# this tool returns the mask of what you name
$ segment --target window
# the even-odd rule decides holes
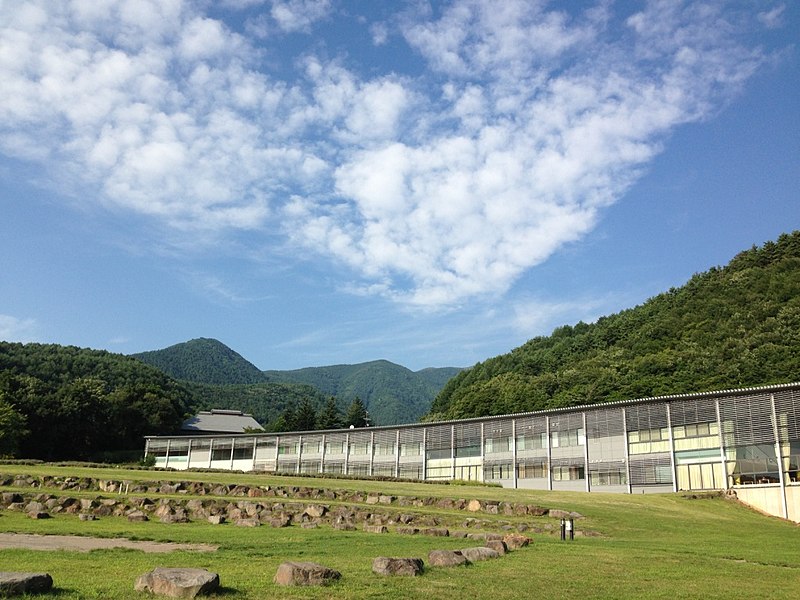
[[[452,455],[452,452],[450,448],[444,448],[442,449],[436,449],[428,450],[426,454],[428,460],[450,459]]]
[[[251,444],[250,446],[240,447],[235,447],[233,454],[233,460],[249,460],[253,458],[253,448]]]
[[[460,447],[455,448],[455,456],[460,458],[469,457],[477,457],[481,456],[481,448],[479,442],[478,444]]]
[[[627,475],[624,469],[612,469],[608,470],[590,471],[590,482],[592,486],[621,485],[627,485]]]
[[[373,476],[378,476],[393,477],[395,474],[394,464],[390,464],[388,465],[373,465]]]
[[[552,468],[553,481],[558,481],[581,480],[585,479],[585,472],[583,466],[578,466],[573,465],[569,466],[556,466]]]
[[[297,442],[293,442],[289,443],[283,443],[279,444],[278,449],[278,455],[292,455],[297,454],[299,446]]]
[[[548,476],[547,465],[543,463],[532,464],[518,463],[517,468],[517,475],[519,479],[534,479],[545,478]]]
[[[226,447],[214,447],[212,451],[211,456],[212,461],[227,460],[227,461],[231,460],[232,453],[231,455],[232,450],[231,446],[227,443]]]
[[[367,442],[356,442],[350,444],[350,455],[367,455],[369,452],[369,448],[370,444]]]
[[[302,461],[301,463],[300,472],[304,474],[312,474],[320,472],[320,461]]]
[[[365,476],[369,475],[369,464],[349,464],[348,467],[348,475]]]
[[[337,441],[335,442],[327,442],[325,448],[326,454],[332,454],[341,455],[345,454],[345,442],[341,441]]]
[[[379,456],[394,455],[394,451],[395,449],[394,444],[386,444],[376,443],[374,446],[374,454]]]
[[[484,480],[490,480],[513,479],[513,464],[509,462],[510,463],[503,463],[484,466]]]
[[[426,479],[452,479],[452,468],[448,466],[445,467],[429,467],[426,472]]]
[[[324,472],[332,474],[343,474],[343,465],[340,463],[335,463],[331,464],[326,462],[324,465]]]
[[[489,438],[485,440],[485,452],[488,454],[494,453],[509,452],[511,451],[511,437],[502,437],[500,438]]]
[[[404,443],[400,445],[400,456],[417,456],[421,455],[421,443],[415,442],[417,443]]]
[[[628,432],[629,452],[631,455],[648,453],[669,452],[669,429],[665,427],[663,428],[658,428],[641,430]]]
[[[422,479],[422,467],[418,465],[400,465],[399,476],[400,478],[409,479]]]
[[[553,448],[562,447],[572,447],[585,445],[585,433],[583,428],[579,428],[571,430],[551,432],[551,440]]]
[[[303,442],[302,447],[302,454],[317,454],[321,453],[322,446],[321,441],[310,441],[308,442]]]
[[[527,434],[523,436],[518,436],[516,439],[516,447],[517,451],[531,450],[536,449],[542,449],[546,448],[547,434],[543,432],[538,434]]]

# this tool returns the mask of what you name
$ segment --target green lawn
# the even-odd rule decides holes
[[[111,536],[167,541],[212,543],[221,546],[216,553],[175,552],[168,554],[148,554],[135,550],[106,550],[89,552],[0,550],[0,571],[47,571],[53,576],[59,599],[110,599],[142,598],[132,590],[136,576],[158,566],[199,566],[219,573],[224,589],[219,597],[228,599],[295,598],[421,598],[437,599],[512,598],[800,598],[800,526],[764,516],[725,499],[687,499],[679,495],[626,495],[538,492],[482,487],[285,478],[225,473],[172,473],[44,466],[0,465],[0,473],[65,474],[113,479],[201,479],[229,483],[314,486],[378,491],[395,495],[508,500],[577,511],[586,517],[576,522],[578,530],[590,530],[600,535],[562,542],[554,535],[533,535],[534,544],[496,560],[452,569],[430,568],[420,578],[384,578],[371,573],[371,560],[379,555],[427,557],[429,549],[455,549],[479,544],[461,539],[338,531],[324,526],[318,529],[218,526],[197,522],[184,524],[130,523],[125,519],[109,517],[93,522],[80,522],[75,516],[59,515],[47,520],[32,520],[17,512],[0,512],[0,531]],[[285,560],[313,560],[342,571],[342,581],[328,588],[281,588],[271,583],[279,563]],[[532,524],[557,523],[551,518],[527,518]]]

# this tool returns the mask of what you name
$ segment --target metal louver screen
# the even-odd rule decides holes
[[[558,415],[550,418],[550,427],[551,431],[566,431],[575,430],[583,427],[583,417],[581,412],[563,415]]]
[[[586,433],[588,438],[593,439],[605,438],[622,435],[624,433],[623,429],[622,408],[614,409],[590,411],[586,413]]]
[[[690,424],[705,423],[713,423],[717,421],[716,409],[714,399],[692,399],[694,400],[677,401],[670,403],[670,416],[672,427]]]
[[[480,445],[481,441],[481,423],[467,423],[469,424],[456,425],[454,430],[455,436],[455,442],[457,447],[464,447]]]
[[[519,437],[523,437],[527,435],[531,435],[545,433],[547,429],[546,421],[546,417],[531,417],[527,418],[516,419],[516,435]]]
[[[637,406],[633,406],[626,408],[627,431],[635,431],[651,429],[659,429],[667,426],[666,404],[662,403]]]
[[[631,458],[630,463],[630,476],[631,484],[635,485],[672,484],[672,469],[669,454],[665,453],[661,453],[657,455],[650,455],[643,457]]]
[[[426,435],[427,439],[426,444],[428,450],[438,450],[450,448],[452,440],[451,437],[452,431],[450,425],[444,425],[442,426],[434,426],[426,428]]]
[[[724,425],[729,422],[733,422],[733,446],[741,446],[774,443],[774,433],[772,421],[772,410],[770,397],[767,393],[760,395],[720,399],[720,414]]]
[[[778,422],[779,438],[781,442],[795,442],[800,441],[800,393],[793,390],[779,392],[774,395]]]
[[[484,434],[485,438],[498,438],[507,437],[512,435],[512,419],[503,419],[505,420],[491,421],[486,423],[484,427]]]

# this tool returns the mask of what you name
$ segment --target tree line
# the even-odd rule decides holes
[[[268,425],[267,429],[274,432],[324,430],[353,427],[358,428],[370,426],[369,415],[366,406],[358,396],[353,400],[344,414],[340,411],[335,397],[330,396],[321,409],[317,410],[309,399],[305,398],[297,405],[289,405],[276,420]]]

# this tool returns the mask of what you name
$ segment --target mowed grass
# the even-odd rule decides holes
[[[87,476],[119,480],[198,480],[255,485],[297,485],[381,492],[396,495],[506,500],[577,511],[586,517],[575,522],[578,529],[600,534],[562,543],[557,536],[533,534],[534,544],[495,560],[457,568],[429,568],[419,578],[383,577],[371,573],[371,560],[377,556],[405,556],[425,558],[431,549],[456,549],[479,544],[462,539],[339,531],[324,526],[317,529],[219,526],[198,522],[184,524],[130,523],[124,518],[106,517],[94,522],[80,522],[76,516],[59,515],[47,520],[32,520],[17,512],[0,512],[0,531],[51,534],[74,534],[220,545],[216,553],[180,552],[149,554],[136,550],[60,551],[0,550],[0,571],[47,571],[53,576],[58,599],[124,599],[144,597],[132,589],[136,576],[158,566],[204,567],[220,574],[223,589],[220,599],[293,598],[423,598],[435,599],[516,598],[800,598],[800,526],[757,513],[734,502],[721,499],[688,499],[680,495],[630,495],[541,492],[465,486],[448,486],[368,481],[320,480],[231,473],[173,473],[46,466],[0,465],[0,473]],[[341,581],[327,588],[281,588],[271,582],[279,564],[286,560],[316,561],[341,571]],[[556,524],[551,518],[527,518],[530,525]]]

